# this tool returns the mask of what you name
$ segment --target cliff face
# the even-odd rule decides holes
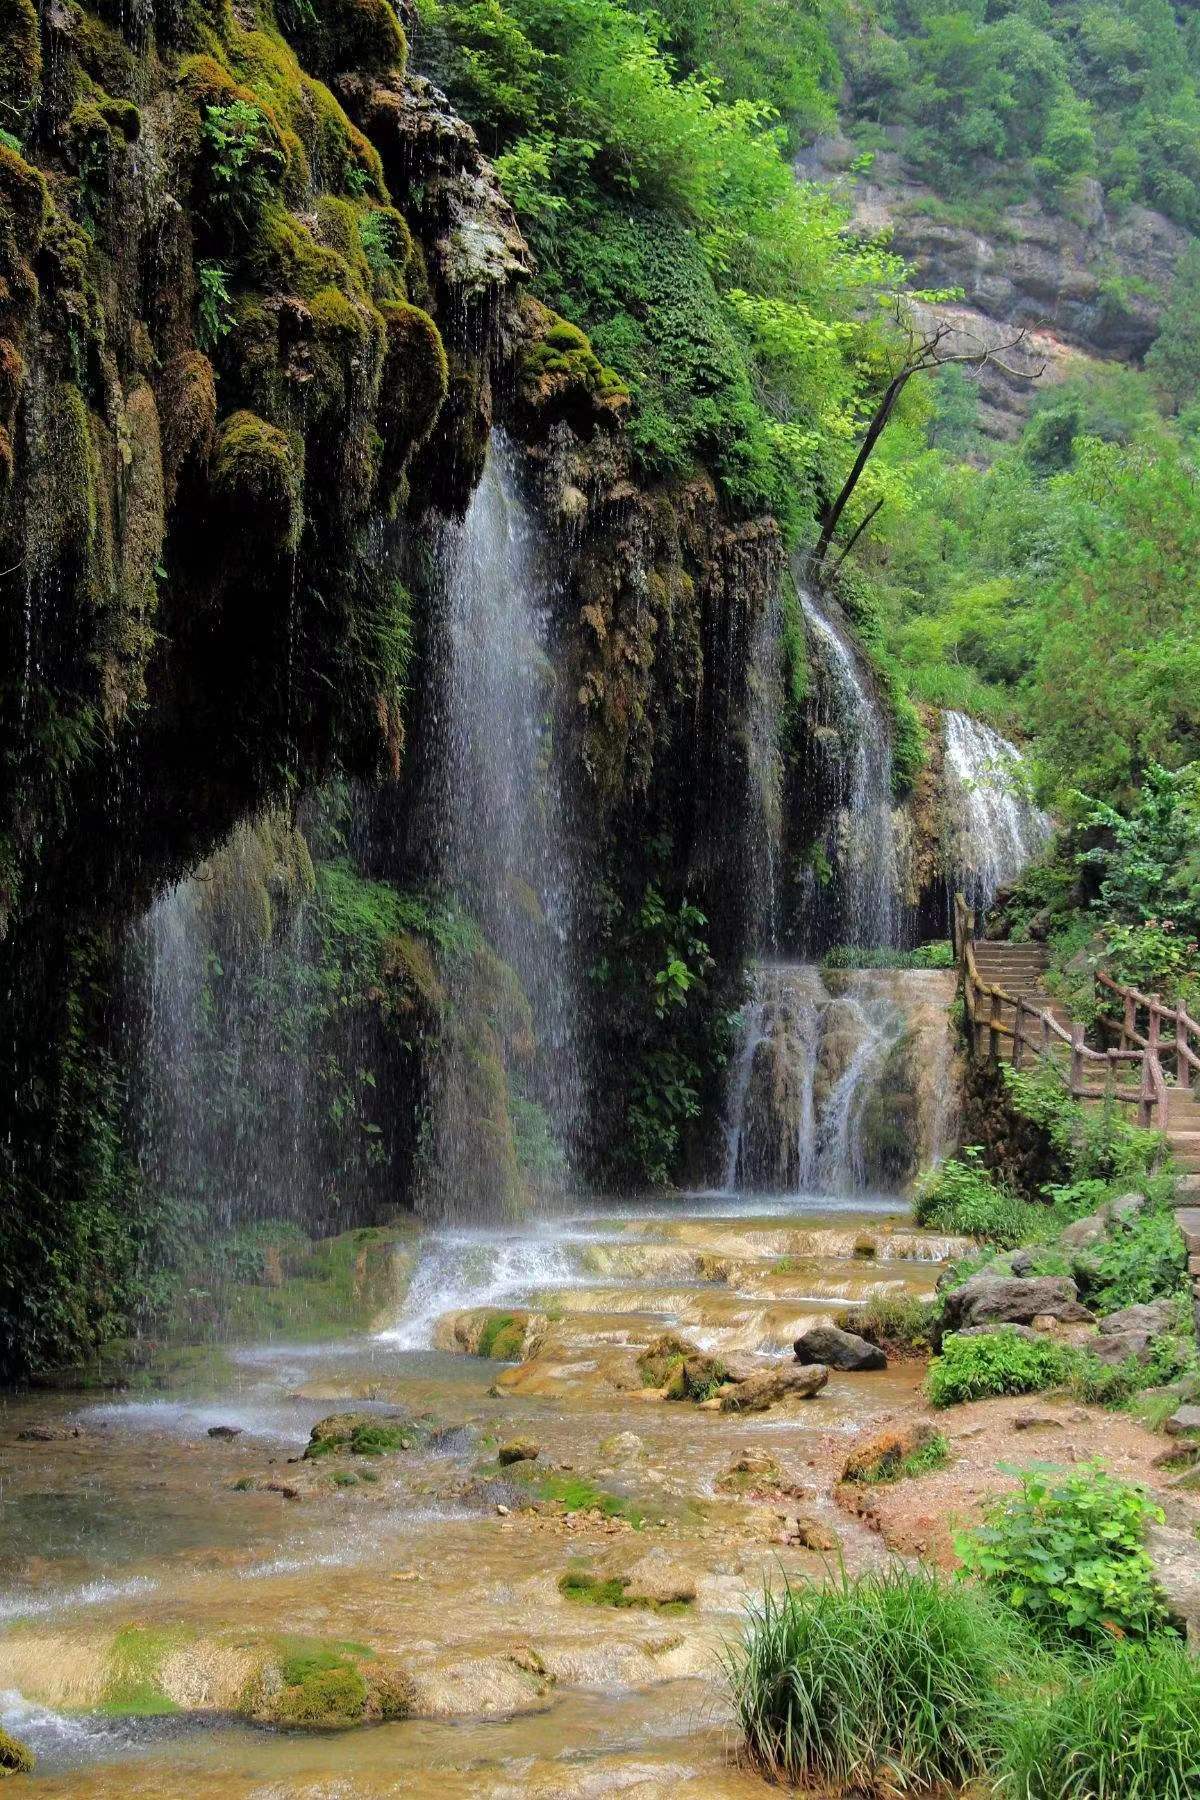
[[[1106,209],[1098,182],[1084,182],[1070,212],[1052,211],[1037,197],[1004,208],[984,227],[961,222],[930,187],[908,177],[897,153],[878,154],[865,174],[849,172],[858,150],[845,138],[823,137],[799,157],[796,169],[804,177],[841,180],[852,203],[856,222],[865,232],[891,231],[893,247],[913,264],[919,287],[963,289],[963,301],[933,309],[954,326],[961,348],[989,347],[1010,341],[1015,327],[1029,333],[1017,363],[1032,370],[1044,365],[1049,382],[1069,376],[1088,357],[1133,362],[1140,359],[1153,341],[1169,296],[1174,269],[1190,235],[1162,214],[1135,204],[1118,213]],[[991,365],[980,374],[981,426],[990,436],[1015,437],[1029,412],[1034,389]]]
[[[149,18],[124,8],[6,0],[0,11],[0,62],[10,89],[0,152],[0,983],[5,999],[4,1218],[0,1299],[11,1354],[27,1359],[118,1322],[134,1243],[123,1064],[110,1008],[122,928],[160,888],[246,818],[332,771],[393,778],[401,768],[409,608],[395,548],[407,521],[432,500],[456,506],[478,476],[491,415],[493,374],[511,362],[513,301],[530,263],[514,221],[469,130],[405,65],[405,37],[387,0],[331,0],[319,9],[197,0]]]
[[[153,1314],[158,1230],[198,1227],[179,1192],[150,1193],[138,1155],[152,1021],[129,996],[129,930],[157,896],[197,864],[203,1002],[252,1013],[245,1042],[270,1061],[281,1056],[276,1005],[296,1000],[287,924],[312,906],[334,1002],[309,1021],[312,1066],[362,1070],[361,1124],[387,1144],[341,1173],[359,1217],[409,1193],[427,1056],[449,1018],[440,915],[415,924],[397,894],[430,876],[417,802],[429,749],[429,652],[439,520],[462,511],[478,481],[494,422],[523,444],[526,485],[557,565],[552,645],[554,726],[572,770],[572,838],[594,875],[579,926],[590,951],[611,943],[614,917],[637,921],[648,890],[664,894],[667,921],[705,919],[696,964],[712,974],[688,1076],[703,1085],[715,1001],[734,990],[743,947],[749,645],[780,575],[781,548],[772,522],[731,523],[703,474],[657,491],[638,486],[619,426],[628,397],[578,333],[523,294],[531,258],[471,129],[407,66],[404,33],[387,0],[241,6],[198,0],[146,17],[118,6],[0,0],[0,65],[15,72],[0,150],[0,929],[2,1176],[8,1200],[0,1227],[0,1367],[58,1360]],[[521,998],[487,945],[474,942],[478,1016],[454,1018],[481,1081],[478,1129],[506,1167],[516,1166],[508,1065],[530,1055]],[[638,1070],[665,1048],[651,966],[668,943],[648,931],[603,999],[599,1062],[618,1067],[590,1128],[594,1152],[606,1142]],[[364,783],[352,831],[354,871],[310,869],[301,829],[329,820],[328,779]],[[235,1128],[240,1099],[232,1093],[212,1133]],[[253,985],[268,944],[274,988]],[[513,1029],[495,1027],[500,992]]]

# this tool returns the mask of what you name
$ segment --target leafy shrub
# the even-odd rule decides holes
[[[1067,1380],[1073,1365],[1071,1352],[1049,1341],[1035,1341],[1003,1329],[974,1338],[953,1334],[944,1339],[940,1354],[931,1364],[925,1385],[932,1404],[939,1407],[1000,1395],[1014,1395],[1046,1390]]]
[[[1004,1248],[1012,1248],[1045,1231],[1048,1222],[1044,1211],[1023,1201],[998,1177],[983,1165],[981,1147],[967,1145],[960,1158],[950,1158],[929,1170],[918,1183],[914,1211],[917,1222],[940,1230],[968,1235]]]
[[[740,1641],[726,1649],[725,1667],[733,1702],[748,1750],[756,1762],[783,1781],[843,1791],[909,1793],[943,1785],[955,1789],[986,1773],[999,1750],[1002,1686],[1018,1659],[1020,1636],[980,1589],[948,1583],[927,1571],[887,1570],[820,1585],[786,1586],[752,1606]]]
[[[1130,1305],[1144,1303],[1186,1289],[1186,1250],[1172,1214],[1164,1210],[1143,1210],[1127,1224],[1120,1224],[1092,1253],[1083,1267],[1086,1271],[1084,1281],[1088,1303],[1103,1315]]]
[[[1164,1517],[1141,1489],[1115,1480],[1095,1464],[1064,1476],[1037,1470],[1023,1472],[1019,1489],[1000,1497],[989,1509],[982,1526],[955,1541],[966,1568],[1025,1618],[1041,1638],[1051,1644],[1072,1640],[1100,1644],[1117,1637],[1146,1637],[1162,1625],[1166,1616],[1143,1541],[1146,1522]]]
[[[1181,1643],[1164,1633],[1146,1643],[1116,1644],[1112,1656],[1064,1680],[1059,1688],[1015,1713],[1002,1765],[1001,1793],[1019,1800],[1184,1800],[1200,1791],[1200,1666]]]

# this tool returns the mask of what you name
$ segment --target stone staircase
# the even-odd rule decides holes
[[[1044,980],[1049,956],[1044,946],[1032,943],[992,942],[979,939],[972,946],[978,973],[984,982],[1001,988],[1039,1010],[1048,1011],[1060,1024],[1069,1025],[1068,1013],[1045,991]],[[1005,1022],[1011,1024],[1013,1008],[1004,1008]]]

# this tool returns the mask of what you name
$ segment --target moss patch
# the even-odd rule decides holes
[[[569,1570],[559,1579],[558,1587],[564,1597],[575,1604],[644,1610],[676,1615],[689,1612],[694,1602],[681,1600],[659,1602],[649,1598],[628,1595],[629,1577],[599,1577],[583,1568]]]
[[[35,1767],[36,1757],[20,1741],[0,1728],[0,1778],[10,1775],[32,1773]]]

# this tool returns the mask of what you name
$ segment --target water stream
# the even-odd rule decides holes
[[[437,547],[445,600],[435,646],[433,680],[443,699],[436,729],[435,811],[440,882],[479,926],[488,946],[516,976],[512,1004],[528,999],[533,1043],[529,1046],[527,1090],[516,1099],[539,1106],[569,1172],[582,1117],[581,988],[575,902],[577,871],[567,828],[567,800],[556,742],[554,669],[550,656],[553,586],[543,546],[520,491],[515,454],[502,435],[495,433],[484,473],[463,520],[445,524]],[[463,1065],[480,1054],[451,1031],[439,1056],[434,1089],[433,1146],[429,1166],[438,1211],[463,1217],[496,1216],[495,1147],[463,1130],[463,1108],[472,1075]],[[461,1012],[471,1001],[460,989],[451,1006]]]

